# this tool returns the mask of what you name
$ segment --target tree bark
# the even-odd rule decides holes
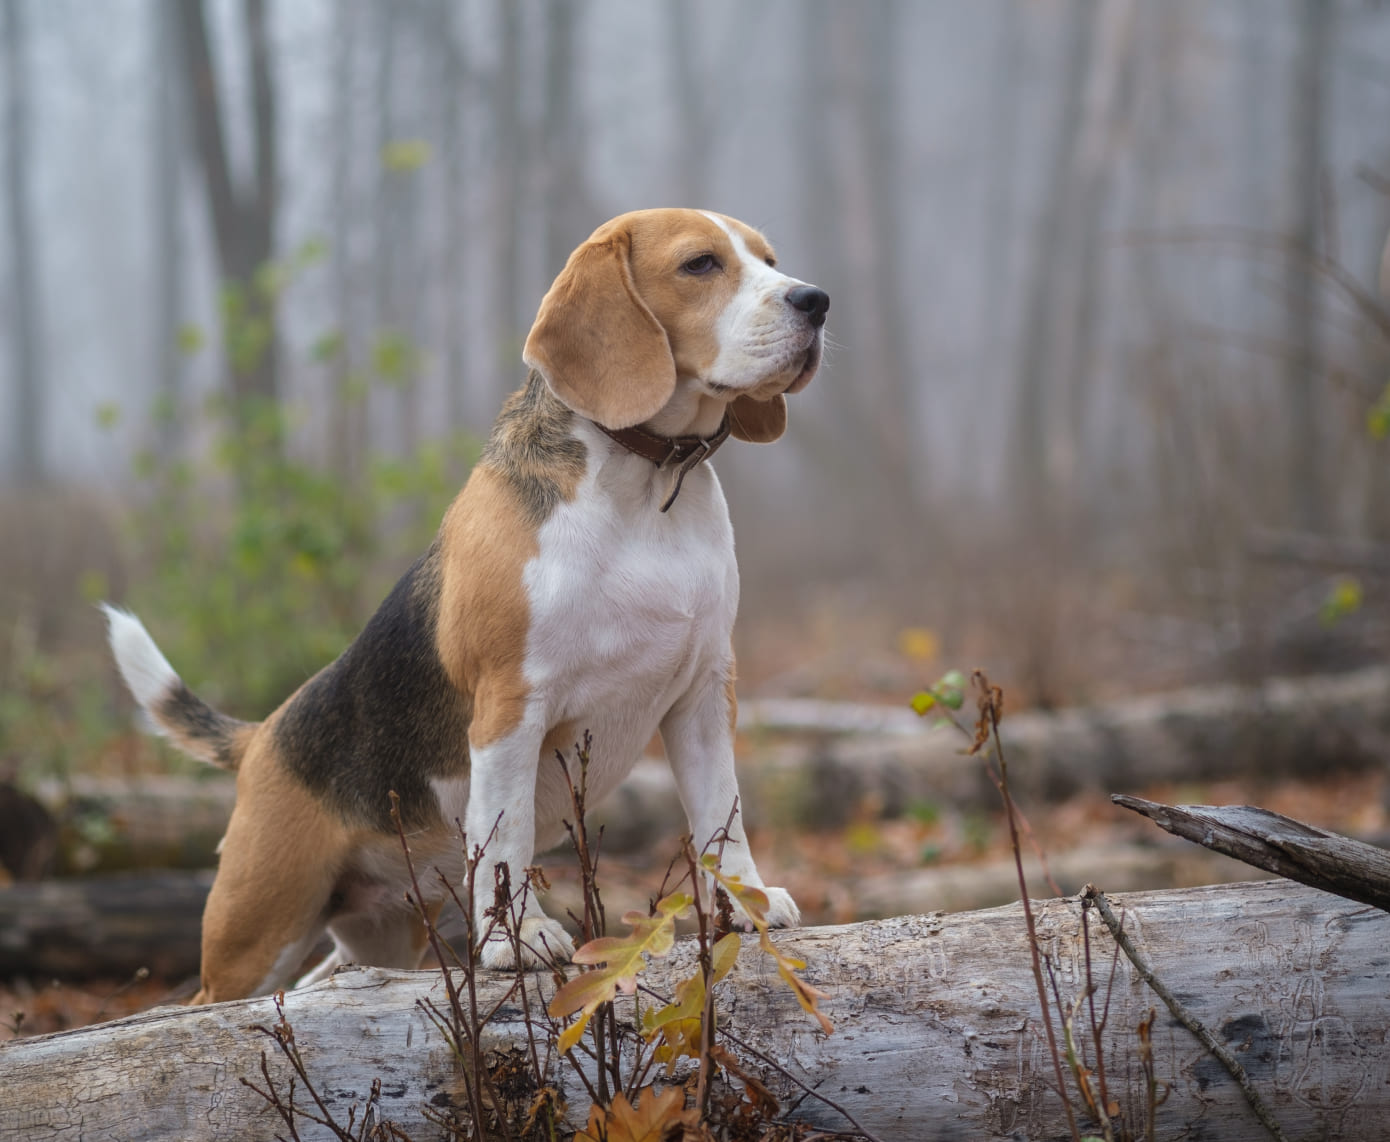
[[[752,1046],[840,1104],[883,1142],[962,1137],[1057,1138],[1066,1130],[1038,1017],[1020,906],[979,913],[921,916],[779,934],[780,948],[807,961],[806,979],[830,995],[820,1003],[836,1030],[825,1038],[748,938],[731,978],[718,989],[719,1023],[745,1045],[729,1044],[805,1122],[824,1129],[845,1129],[844,1119],[750,1055]],[[1390,1109],[1390,1064],[1384,1046],[1390,1019],[1390,916],[1305,887],[1279,881],[1110,899],[1156,974],[1236,1056],[1289,1138],[1376,1137]],[[261,1082],[261,1057],[283,1094],[290,1071],[270,1040],[250,1028],[277,1020],[271,999],[258,999],[195,1009],[161,1009],[93,1028],[8,1043],[0,1048],[0,1134],[38,1141],[68,1137],[78,1126],[94,1133],[138,1132],[143,1139],[270,1139],[284,1125],[241,1078]],[[284,1006],[310,1078],[340,1123],[381,1079],[380,1113],[417,1139],[435,1136],[421,1112],[452,1104],[458,1087],[452,1055],[417,1001],[445,1002],[439,973],[395,973],[354,969],[287,997]],[[1155,1076],[1169,1091],[1157,1113],[1157,1137],[1266,1138],[1227,1072],[1161,1005],[1152,1036]],[[1123,956],[1109,976],[1113,950],[1103,924],[1087,922],[1098,1005],[1108,1003],[1102,1039],[1109,1095],[1130,1127],[1141,1126],[1145,1098],[1137,1027],[1157,1001]],[[1087,961],[1077,900],[1036,903],[1039,940],[1068,1011],[1085,986]],[[665,996],[692,967],[692,946],[685,940],[647,972],[647,983]],[[491,1046],[523,1045],[527,1033],[514,995],[486,1037]],[[589,1102],[565,1067],[550,1072],[579,1120]],[[512,977],[480,972],[480,1001],[485,1009],[502,998]],[[1076,1023],[1090,1067],[1096,1062],[1084,1004]],[[554,983],[530,976],[534,1013]],[[300,1125],[305,1141],[329,1135]],[[301,1085],[296,1105],[309,1105]]]

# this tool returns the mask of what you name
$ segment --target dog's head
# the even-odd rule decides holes
[[[820,366],[828,298],[824,291],[779,272],[771,246],[759,232],[727,216],[689,209],[656,209],[625,214],[603,225],[573,253],[542,302],[522,355],[526,363],[540,372],[557,396],[580,414],[613,429],[639,424],[655,416],[671,399],[679,383],[727,404],[734,436],[765,443],[780,437],[786,426],[785,394],[803,389]]]

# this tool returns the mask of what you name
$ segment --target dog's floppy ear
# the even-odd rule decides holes
[[[655,415],[669,401],[676,384],[675,364],[666,332],[636,291],[630,263],[630,236],[623,226],[601,230],[573,252],[543,300],[524,347],[522,360],[540,373],[557,397],[580,414],[614,430],[635,425]]]
[[[732,435],[741,440],[756,443],[767,443],[777,440],[784,433],[787,423],[787,408],[785,396],[779,394],[766,401],[758,401],[746,396],[737,397],[729,406],[728,411]]]

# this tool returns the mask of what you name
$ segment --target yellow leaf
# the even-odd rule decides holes
[[[581,1018],[560,1036],[559,1049],[566,1052],[577,1042],[589,1018],[603,1003],[612,1001],[619,991],[629,994],[635,992],[637,973],[646,965],[644,954],[665,955],[674,944],[674,921],[686,912],[693,898],[686,894],[672,894],[657,903],[655,916],[630,911],[622,919],[632,929],[626,937],[600,937],[580,947],[572,957],[575,963],[605,965],[571,979],[555,993],[548,1006],[549,1013],[556,1018],[581,1012]]]
[[[825,1015],[818,1010],[818,1001],[829,996],[798,977],[795,972],[805,968],[805,962],[784,954],[771,942],[767,917],[768,899],[765,893],[759,889],[743,884],[739,878],[725,875],[719,868],[713,855],[706,855],[702,860],[703,866],[740,906],[758,931],[762,950],[773,958],[777,965],[779,974],[790,987],[803,1009],[816,1018],[827,1035],[833,1033],[833,1026]]]
[[[1320,609],[1320,616],[1324,624],[1331,624],[1359,610],[1363,603],[1364,593],[1360,582],[1355,576],[1341,575],[1335,580],[1324,599]]]
[[[925,627],[905,627],[898,633],[898,649],[903,655],[917,661],[930,661],[938,657],[940,650],[940,640],[934,631]]]
[[[585,1008],[574,1022],[564,1029],[557,1039],[557,1050],[562,1054],[566,1053],[577,1044],[588,1024],[592,1011]]]

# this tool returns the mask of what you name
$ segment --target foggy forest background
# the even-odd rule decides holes
[[[63,753],[68,729],[106,718],[119,693],[99,649],[98,596],[136,604],[189,682],[257,717],[342,646],[424,542],[506,395],[524,379],[519,350],[542,293],[572,247],[612,214],[651,205],[707,206],[764,228],[788,271],[830,291],[829,361],[794,405],[784,441],[720,452],[745,581],[739,644],[746,690],[901,701],[943,667],[987,662],[1020,699],[1058,705],[1126,689],[1359,665],[1386,652],[1390,405],[1390,3],[1362,0],[0,0],[0,681],[0,760]],[[57,703],[65,714],[37,739],[33,710]]]

